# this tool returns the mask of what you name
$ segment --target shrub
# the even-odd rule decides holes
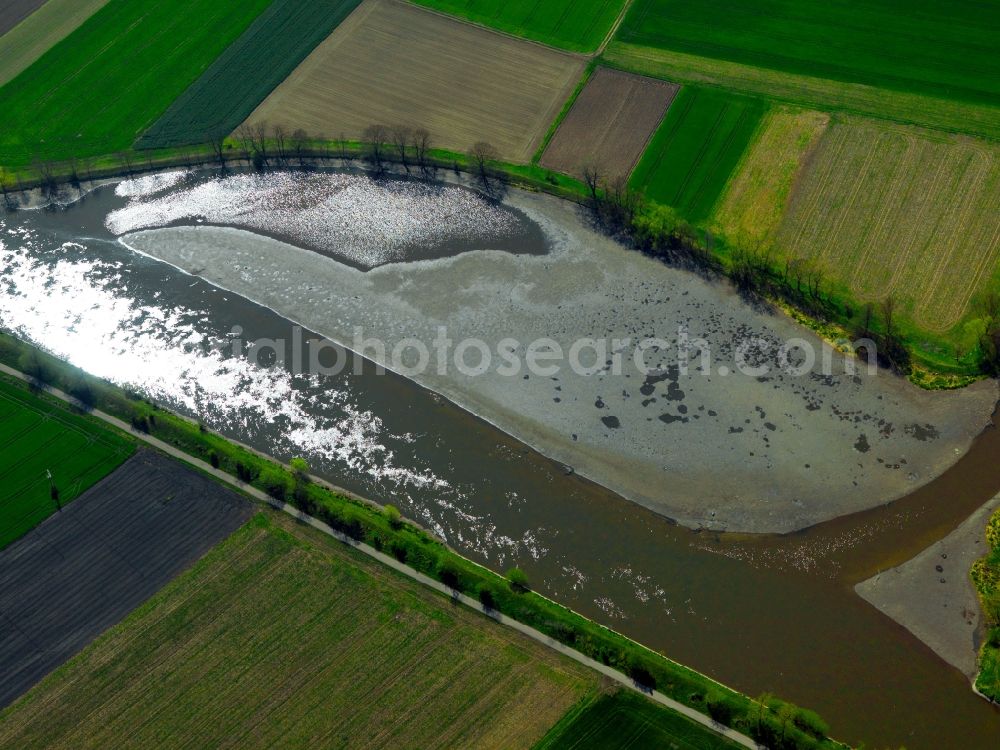
[[[399,529],[402,525],[402,517],[401,513],[397,507],[391,504],[386,504],[383,509],[383,515],[393,529]]]
[[[496,601],[493,593],[487,584],[483,584],[478,591],[478,599],[485,609],[490,610],[496,610]]]
[[[711,691],[706,699],[706,705],[708,712],[712,719],[722,724],[731,725],[734,717],[738,712],[737,708],[729,698],[720,691]]]
[[[627,673],[630,678],[641,688],[648,690],[655,690],[657,685],[657,681],[651,670],[642,657],[633,654],[628,660]]]
[[[829,733],[829,726],[818,714],[811,710],[803,708],[796,708],[792,721],[800,729],[818,739],[824,739]]]
[[[216,469],[220,468],[220,459],[217,453],[214,450],[209,452],[209,461],[212,467]]]
[[[506,577],[512,590],[518,593],[523,593],[529,590],[529,582],[526,574],[519,567],[514,567],[506,572]]]
[[[458,590],[462,590],[460,575],[459,571],[451,563],[445,562],[438,569],[438,579],[445,585],[452,589]]]

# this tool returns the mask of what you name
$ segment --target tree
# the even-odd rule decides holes
[[[249,166],[251,162],[251,157],[253,153],[253,129],[248,123],[244,123],[236,130],[236,137],[240,145],[240,150],[243,158]]]
[[[305,166],[305,155],[308,142],[308,135],[304,129],[299,128],[292,133],[291,140],[291,146],[301,168]]]
[[[385,170],[385,149],[388,139],[387,128],[382,125],[374,124],[368,126],[364,132],[364,140],[368,147],[367,156],[369,163],[377,175],[381,176]]]
[[[409,166],[407,160],[407,150],[410,144],[412,131],[410,127],[403,125],[397,125],[392,129],[391,134],[392,143],[400,162],[408,174],[409,172]]]
[[[425,175],[429,175],[432,171],[431,165],[428,159],[428,155],[431,145],[431,135],[426,129],[418,128],[412,131],[411,140],[417,166]]]
[[[583,172],[584,180],[590,194],[592,203],[592,208],[599,213],[599,204],[600,202],[598,190],[602,180],[599,170],[595,165],[589,165],[584,168]]]
[[[279,166],[286,165],[288,160],[287,143],[287,134],[285,128],[280,124],[275,124],[272,128],[272,140],[274,144],[277,162]]]
[[[526,574],[519,567],[514,567],[506,572],[506,577],[512,590],[518,593],[524,593],[530,589],[529,582]]]
[[[347,164],[353,161],[354,156],[349,148],[349,142],[343,132],[338,140],[339,148],[339,155],[342,161]]]
[[[483,187],[487,192],[491,192],[490,181],[491,174],[489,169],[490,163],[498,160],[498,154],[496,150],[490,143],[483,141],[479,141],[473,145],[469,152],[469,156],[472,162],[479,180]]]
[[[225,170],[226,166],[225,153],[225,142],[226,138],[225,134],[217,134],[209,137],[209,141],[214,155],[221,169]]]

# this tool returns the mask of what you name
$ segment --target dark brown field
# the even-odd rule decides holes
[[[6,33],[46,2],[46,0],[4,0],[0,5],[0,36]]]
[[[11,702],[142,603],[250,517],[252,507],[249,502],[178,463],[148,452],[140,452],[116,471],[18,541],[0,552],[0,708]]]
[[[604,175],[610,178],[629,175],[670,105],[679,87],[671,83],[600,67],[589,80],[563,121],[540,159],[543,166],[563,173],[581,176],[586,166],[594,166]]]

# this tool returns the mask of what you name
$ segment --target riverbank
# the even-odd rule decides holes
[[[9,206],[14,191],[50,194],[66,183],[82,193],[82,185],[170,168],[250,167],[263,169],[297,166],[301,168],[366,166],[371,144],[341,140],[306,140],[293,149],[265,140],[261,145],[263,152],[249,151],[233,137],[213,144],[169,149],[130,151],[68,164],[45,164],[37,168],[6,172],[0,166],[0,188]],[[518,164],[495,161],[480,164],[468,154],[433,148],[422,155],[420,168],[413,153],[401,162],[393,149],[382,150],[378,171],[436,179],[450,172],[482,187],[484,180],[501,195],[508,185],[539,192],[587,205],[593,200],[590,188],[579,180],[538,166],[537,162]],[[897,316],[895,338],[909,351],[909,380],[917,386],[930,390],[963,388],[986,376],[977,347],[928,332]],[[816,313],[816,299],[807,299],[784,278],[782,268],[762,269],[768,281],[755,290],[821,337],[857,337],[864,307],[846,289],[829,287],[824,293],[822,313]],[[677,246],[681,255],[706,261],[714,272],[737,278],[741,272],[734,262],[734,249],[711,228],[695,227],[678,218],[668,208],[634,195],[627,198],[641,207],[644,241]],[[659,236],[648,234],[655,227]]]
[[[24,380],[29,378],[11,365],[29,355],[37,365],[35,376],[44,375],[48,393],[89,410],[97,408],[96,416],[210,475],[280,509],[469,606],[485,609],[492,617],[626,684],[640,689],[662,703],[709,726],[721,722],[767,743],[779,735],[794,748],[838,748],[846,746],[799,728],[796,708],[773,698],[765,706],[586,618],[461,556],[402,519],[304,479],[300,469],[282,465],[241,448],[183,418],[131,398],[112,385],[89,377],[5,334],[0,334],[0,359],[4,371]],[[738,732],[721,732],[747,745]],[[776,719],[783,706],[790,720]]]
[[[127,210],[136,227],[155,226],[165,206],[188,205],[191,223],[169,211],[171,227],[124,234],[125,245],[265,306],[349,348],[357,348],[356,331],[385,343],[385,350],[361,352],[385,366],[407,369],[417,364],[415,350],[396,363],[390,355],[396,343],[415,338],[431,348],[441,326],[454,341],[476,338],[495,352],[499,342],[514,336],[521,345],[548,338],[566,352],[581,340],[629,341],[661,337],[668,348],[649,353],[647,361],[659,374],[648,377],[632,368],[628,349],[621,370],[609,366],[616,352],[608,350],[594,373],[580,374],[565,366],[545,377],[525,371],[509,376],[492,370],[469,376],[452,366],[444,374],[434,367],[405,374],[586,477],[688,527],[753,532],[788,532],[894,500],[939,475],[961,455],[986,423],[998,396],[995,382],[984,381],[957,392],[924,392],[882,370],[872,374],[781,314],[750,307],[726,282],[712,282],[631,252],[588,226],[578,207],[541,194],[510,190],[503,202],[534,220],[547,236],[551,250],[543,256],[476,250],[433,260],[404,259],[363,272],[318,253],[234,228],[195,225],[203,213],[191,187],[137,201]],[[818,354],[815,367],[795,377],[781,368],[779,347],[790,339],[803,342]],[[748,376],[739,372],[738,354],[755,342],[765,342],[767,375]],[[711,360],[703,371],[699,357],[682,352],[681,337],[703,341]],[[234,227],[254,220],[246,215],[232,218]],[[129,230],[113,215],[115,228]]]
[[[907,629],[973,682],[977,673],[978,653],[987,633],[987,623],[984,619],[974,586],[968,574],[975,560],[983,557],[989,550],[985,532],[987,521],[1000,506],[999,494],[968,518],[951,533],[908,561],[856,585],[855,590],[860,596]]]

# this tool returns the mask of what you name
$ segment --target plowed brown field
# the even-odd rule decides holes
[[[290,131],[301,128],[313,136],[360,138],[369,124],[421,126],[429,131],[436,146],[464,152],[479,140],[491,143],[505,160],[527,162],[583,73],[585,59],[499,34],[394,0],[366,0],[247,120],[282,125]]]

